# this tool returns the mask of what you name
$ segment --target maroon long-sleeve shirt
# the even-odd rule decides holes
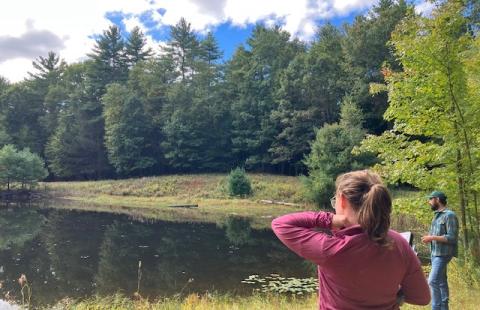
[[[333,214],[326,212],[301,212],[282,216],[273,220],[272,227],[275,234],[287,247],[302,257],[318,264],[319,290],[319,309],[325,310],[370,309],[379,309],[383,310],[398,309],[397,294],[401,287],[406,303],[425,305],[430,302],[430,291],[418,259],[406,240],[397,232],[390,230],[388,234],[394,245],[390,247],[381,246],[371,241],[358,224],[336,231],[332,231],[332,235],[314,230],[316,228],[331,229]]]

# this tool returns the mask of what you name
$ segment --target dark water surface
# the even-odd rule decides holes
[[[249,294],[253,288],[240,282],[252,274],[266,275],[276,273],[283,276],[308,277],[314,275],[311,267],[283,246],[269,230],[252,230],[244,219],[231,218],[220,224],[175,223],[159,221],[135,220],[127,216],[96,212],[57,210],[53,208],[2,206],[0,210],[0,278],[2,296],[8,291],[19,300],[20,288],[17,280],[21,274],[25,274],[32,288],[32,303],[39,305],[52,304],[65,297],[86,297],[97,294],[102,295],[120,292],[131,296],[137,289],[139,260],[141,264],[140,294],[147,297],[168,296],[180,293],[215,291],[220,293]]]

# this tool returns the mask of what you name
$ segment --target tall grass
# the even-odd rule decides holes
[[[225,199],[229,198],[227,174],[194,174],[192,175],[170,175],[154,177],[148,177],[119,180],[88,181],[78,182],[57,182],[45,183],[48,189],[58,194],[83,195],[100,195],[98,194],[121,196],[148,197],[175,197],[180,198]],[[262,199],[285,200],[292,202],[305,202],[303,195],[302,186],[297,177],[280,176],[263,174],[247,174],[251,180],[253,192],[251,199],[255,200]]]
[[[191,310],[221,310],[225,309],[240,310],[283,310],[292,310],[317,309],[317,294],[312,294],[302,297],[291,297],[280,294],[263,294],[257,293],[250,296],[243,297],[228,295],[207,294],[203,295],[191,294],[185,297],[163,298],[155,301],[151,301],[144,299],[131,299],[121,295],[116,295],[104,297],[95,297],[87,300],[75,301],[68,299],[63,300],[53,307],[53,309],[62,310],[66,309],[79,310],[101,310],[105,309],[118,310],[122,309],[143,310],[152,310],[156,309],[169,310]],[[465,273],[467,269],[463,267],[455,260],[450,263],[448,272],[450,288],[450,309],[455,310],[474,310],[479,309],[478,304],[480,297],[480,287],[478,283],[465,282]],[[405,310],[424,309],[430,309],[430,306],[417,306],[405,304],[400,308]]]
[[[120,180],[89,181],[83,182],[59,182],[45,183],[48,190],[55,197],[65,198],[74,203],[67,204],[55,203],[51,206],[59,208],[83,209],[126,214],[139,218],[148,218],[179,222],[200,222],[223,223],[230,215],[249,217],[253,228],[269,228],[272,218],[287,213],[300,211],[306,208],[315,208],[307,205],[303,199],[301,182],[295,177],[291,177],[260,174],[250,174],[253,193],[248,199],[232,198],[228,192],[228,174],[201,174],[199,175],[176,175]],[[262,199],[298,203],[301,207],[260,203]],[[201,208],[188,209],[184,208],[167,208],[171,205],[197,205]]]
[[[247,297],[236,297],[225,295],[215,295],[207,294],[203,295],[191,294],[183,298],[166,298],[155,301],[150,301],[142,299],[138,300],[133,300],[120,295],[116,295],[102,298],[98,297],[77,303],[68,300],[60,302],[53,308],[59,310],[69,309],[76,310],[102,310],[106,309],[115,310],[151,310],[155,309],[170,310],[221,310],[225,309],[238,310],[242,309],[257,310],[274,310],[285,309],[294,310],[315,309],[317,302],[317,296],[314,294],[304,298],[297,298],[278,295],[262,295],[258,294]]]

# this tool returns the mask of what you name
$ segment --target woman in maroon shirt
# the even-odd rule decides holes
[[[339,176],[336,181],[336,194],[332,201],[332,205],[335,209],[335,214],[327,212],[303,212],[284,215],[272,221],[273,230],[279,239],[294,252],[318,265],[319,289],[319,309],[356,309],[399,309],[399,300],[418,305],[427,305],[430,301],[429,288],[418,259],[406,240],[398,233],[389,229],[392,204],[390,194],[378,175],[372,172],[366,170],[347,173]],[[324,231],[317,231],[318,227]]]

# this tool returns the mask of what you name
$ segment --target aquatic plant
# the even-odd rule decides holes
[[[286,278],[281,276],[277,274],[271,274],[265,277],[261,277],[258,275],[251,275],[246,279],[240,282],[247,284],[249,284],[257,286],[256,290],[266,293],[273,293],[295,295],[301,295],[314,293],[318,287],[318,280],[315,278],[300,278],[290,277]]]

